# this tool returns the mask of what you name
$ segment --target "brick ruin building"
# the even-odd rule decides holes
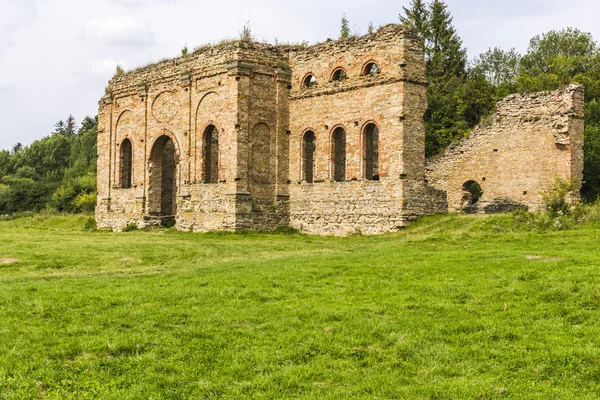
[[[98,203],[95,214],[99,227],[119,230],[129,224],[144,226],[175,222],[177,229],[199,231],[248,229],[266,231],[289,226],[308,233],[341,235],[356,232],[371,234],[396,231],[421,216],[459,208],[465,182],[480,181],[483,170],[459,168],[480,157],[480,161],[498,165],[485,170],[484,200],[490,183],[511,178],[509,173],[500,173],[504,157],[517,151],[506,168],[519,166],[524,178],[510,190],[509,197],[526,183],[532,195],[514,198],[536,208],[535,192],[555,174],[568,178],[581,176],[583,128],[581,90],[575,88],[539,97],[515,97],[506,101],[489,128],[482,125],[472,139],[473,152],[453,149],[425,167],[424,116],[427,107],[425,61],[417,39],[404,27],[391,24],[370,35],[302,47],[280,46],[241,41],[201,48],[188,55],[135,70],[111,80],[108,94],[100,101],[98,140]],[[528,137],[547,134],[557,139],[554,149],[540,138],[541,153],[532,156]],[[551,163],[531,164],[555,151]],[[489,190],[495,199],[506,197],[502,191]],[[528,138],[511,142],[523,132]],[[486,154],[488,146],[494,147],[492,155]],[[502,144],[502,135],[512,138]],[[535,117],[526,119],[530,110]]]

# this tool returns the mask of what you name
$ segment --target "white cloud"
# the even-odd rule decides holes
[[[98,75],[104,77],[109,77],[116,72],[117,64],[126,70],[129,68],[127,63],[123,61],[116,61],[110,57],[105,59],[101,60],[92,59],[89,64],[88,72],[94,75]]]
[[[111,2],[121,4],[127,7],[135,7],[143,5],[145,2],[145,0],[108,0],[111,1]]]
[[[108,0],[111,2],[120,4],[126,7],[138,7],[143,5],[147,5],[150,2],[159,3],[165,3],[168,5],[172,4],[170,3],[175,3],[179,0]]]
[[[14,85],[8,84],[0,84],[0,94],[10,94],[15,91],[16,87]]]
[[[85,38],[92,39],[108,44],[115,45],[140,47],[154,44],[154,36],[151,30],[146,26],[133,18],[126,16],[118,16],[105,19],[94,18],[89,21],[85,29]]]
[[[34,0],[2,0],[0,18],[0,56],[10,45],[14,44],[14,33],[20,29],[35,21],[37,14],[37,9]]]

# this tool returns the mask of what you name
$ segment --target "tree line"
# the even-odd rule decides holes
[[[600,194],[600,48],[591,34],[572,28],[548,32],[531,38],[527,52],[522,55],[514,49],[493,48],[471,60],[456,29],[449,9],[442,0],[412,0],[399,16],[401,22],[412,28],[419,37],[427,63],[428,91],[428,108],[425,116],[426,126],[426,156],[431,157],[442,152],[449,144],[466,136],[481,119],[493,113],[497,101],[512,93],[554,90],[573,82],[585,85],[585,157],[583,199],[593,202]],[[73,116],[69,116],[66,120],[57,122],[52,133],[28,146],[17,144],[10,150],[0,150],[0,215],[18,212],[51,209],[68,212],[92,211],[96,203],[97,117],[84,117],[79,128]],[[345,14],[342,19],[340,37],[351,37],[350,24]],[[369,33],[373,32],[373,25],[369,24]]]
[[[588,201],[595,201],[600,193],[600,48],[591,34],[572,28],[551,31],[531,38],[526,54],[521,55],[514,49],[492,48],[469,62],[463,43],[454,26],[451,14],[443,0],[412,0],[399,16],[401,22],[411,27],[420,39],[427,63],[428,91],[428,108],[425,116],[426,126],[426,156],[431,157],[442,152],[449,144],[466,136],[481,119],[493,112],[497,101],[510,94],[555,90],[571,83],[578,83],[585,86],[585,156],[583,198]]]
[[[0,150],[0,215],[29,211],[39,211],[45,209],[51,209],[63,212],[88,212],[93,211],[96,203],[97,117],[85,117],[78,128],[74,118],[70,116],[64,121],[59,121],[56,125],[53,133],[27,146],[18,143],[9,150]]]

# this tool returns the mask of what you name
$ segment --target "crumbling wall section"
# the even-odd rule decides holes
[[[556,91],[521,95],[511,95],[499,102],[495,113],[473,130],[469,137],[450,147],[440,156],[429,161],[426,170],[428,182],[437,189],[447,193],[449,212],[471,211],[490,212],[513,209],[517,205],[525,206],[534,212],[542,206],[541,194],[553,184],[556,178],[583,180],[584,89],[576,84]],[[470,194],[462,188],[469,182],[478,182],[483,192],[477,205],[471,204]]]

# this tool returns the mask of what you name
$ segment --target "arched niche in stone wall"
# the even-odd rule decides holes
[[[150,153],[148,161],[149,184],[148,189],[148,214],[155,216],[174,216],[176,213],[176,196],[178,185],[179,147],[174,137],[169,132],[165,131],[153,144]]]
[[[362,138],[363,146],[362,152],[363,156],[363,178],[370,180],[379,180],[379,127],[374,123],[369,121],[363,128]]]
[[[180,109],[180,105],[177,93],[173,91],[164,91],[157,95],[154,99],[152,103],[151,110],[152,115],[157,122],[161,123],[167,123],[173,120],[177,115]]]
[[[250,178],[251,182],[261,184],[270,183],[271,173],[271,139],[269,127],[265,123],[261,123],[254,126],[252,130],[250,139],[251,145],[250,168]]]
[[[201,134],[208,125],[218,122],[218,114],[220,113],[222,105],[221,102],[221,97],[215,92],[210,92],[203,96],[198,105],[196,112],[196,128],[198,133]]]
[[[120,155],[119,159],[120,163],[120,184],[121,188],[127,189],[132,187],[132,176],[133,150],[131,141],[127,138],[121,142],[120,149]]]
[[[117,138],[123,139],[124,135],[131,134],[134,132],[128,132],[129,128],[133,128],[133,113],[128,110],[124,110],[119,116],[117,120],[116,126],[116,130]],[[121,137],[117,136],[121,134]]]
[[[346,164],[347,160],[346,137],[346,132],[344,128],[339,126],[333,130],[331,138],[331,159],[332,177],[335,182],[344,182],[346,179]]]
[[[315,134],[313,130],[309,130],[304,133],[302,137],[301,152],[301,179],[309,183],[314,183],[315,162],[316,140]]]
[[[203,177],[204,183],[218,183],[219,177],[219,131],[217,127],[211,124],[204,131],[202,138],[203,144],[202,148],[203,154]]]

